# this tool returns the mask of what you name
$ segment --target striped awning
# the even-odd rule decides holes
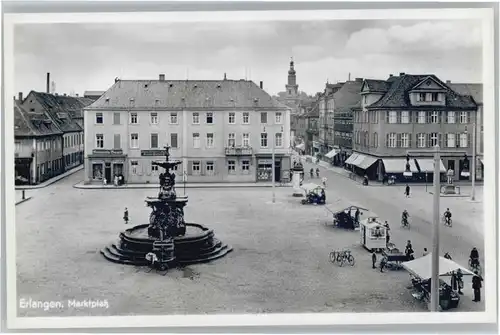
[[[325,155],[326,158],[330,158],[330,159],[336,156],[340,151],[341,150],[335,149],[334,149],[330,151],[326,154]]]
[[[378,158],[372,156],[359,154],[357,159],[354,164],[355,165],[362,169],[367,169],[375,163],[378,159]]]

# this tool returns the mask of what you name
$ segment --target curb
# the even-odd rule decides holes
[[[46,181],[41,184],[37,185],[23,186],[19,186],[14,189],[16,190],[28,190],[44,188],[65,178],[83,169],[84,168],[83,164],[82,164],[60,175],[54,177]]]
[[[16,206],[25,202],[32,199],[31,195],[30,197],[28,197],[24,199],[20,200],[15,203]]]
[[[159,184],[150,184],[146,185],[142,184],[130,184],[123,186],[118,186],[84,185],[82,183],[78,183],[72,186],[78,189],[143,189],[157,189],[160,187]],[[273,185],[265,184],[244,184],[240,185],[234,184],[230,184],[226,185],[222,184],[213,184],[215,185],[207,184],[192,184],[185,186],[186,189],[207,188],[271,188]],[[291,185],[276,185],[276,187],[281,188],[291,187]],[[182,190],[184,187],[184,185],[180,185],[175,189],[178,191]]]

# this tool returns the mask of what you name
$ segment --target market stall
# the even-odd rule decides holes
[[[360,225],[361,243],[367,250],[372,251],[381,251],[386,248],[386,228],[378,218],[372,216],[360,221]]]

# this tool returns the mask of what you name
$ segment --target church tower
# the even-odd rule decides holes
[[[294,64],[293,57],[290,62],[290,68],[288,72],[288,82],[286,86],[286,98],[285,98],[287,105],[297,105],[298,103],[298,86],[296,82],[296,72],[294,68]]]

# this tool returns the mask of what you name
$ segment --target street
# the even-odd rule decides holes
[[[147,223],[149,210],[144,204],[144,197],[156,194],[152,189],[83,190],[71,187],[82,179],[83,172],[79,172],[48,187],[27,192],[33,199],[16,207],[18,298],[39,300],[104,299],[109,300],[109,309],[18,309],[19,316],[73,316],[96,315],[177,314],[312,312],[423,312],[426,307],[415,301],[407,288],[410,276],[404,271],[381,271],[371,269],[371,255],[359,245],[359,233],[334,229],[323,224],[333,219],[322,206],[301,205],[299,198],[292,198],[292,188],[276,187],[276,204],[271,203],[271,188],[253,189],[188,189],[189,203],[185,210],[187,222],[198,222],[214,229],[216,236],[233,247],[234,251],[224,258],[208,263],[170,271],[165,277],[128,266],[109,263],[99,253],[100,249],[117,239],[120,231],[127,228],[121,219],[124,207],[128,207],[132,225]],[[404,205],[413,201],[398,194],[398,188],[364,187],[333,172],[322,169],[321,173],[328,177],[327,206],[340,209],[351,204],[369,208],[391,224],[391,240],[402,250],[407,239],[411,240],[417,257],[421,255],[424,247],[431,248],[431,219],[408,206],[413,226],[410,231],[399,228],[400,214]],[[457,222],[452,229],[442,229],[441,242],[442,252],[448,251],[461,265],[466,265],[469,252],[474,244],[482,252],[483,243],[465,231],[456,218]],[[350,248],[356,260],[355,266],[338,267],[328,261],[329,251]],[[473,303],[469,284],[456,312],[484,310],[484,303]],[[306,163],[306,172],[312,165]]]

